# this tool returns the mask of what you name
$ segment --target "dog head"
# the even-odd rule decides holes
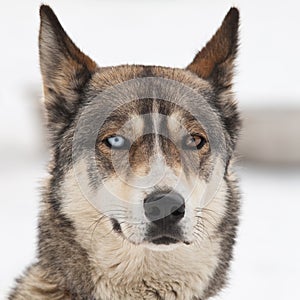
[[[229,11],[220,28],[187,68],[183,69],[136,65],[126,65],[115,67],[98,67],[96,63],[78,49],[65,32],[51,9],[42,5],[39,42],[41,71],[43,80],[45,107],[53,157],[52,174],[55,178],[55,198],[53,202],[74,224],[83,237],[87,229],[99,231],[106,232],[111,238],[140,247],[162,250],[199,243],[216,230],[225,211],[225,197],[227,189],[224,179],[231,161],[240,124],[239,117],[231,90],[234,62],[238,45],[238,11],[234,7]]]

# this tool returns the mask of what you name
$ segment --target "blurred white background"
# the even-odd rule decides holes
[[[129,63],[155,64],[178,67],[185,67],[216,30],[230,7],[235,4],[241,10],[241,43],[235,87],[246,125],[240,149],[241,160],[238,170],[242,179],[243,207],[238,242],[229,285],[217,299],[231,300],[300,299],[300,291],[297,284],[300,278],[300,240],[298,230],[300,226],[300,147],[300,91],[299,76],[300,64],[299,55],[300,1],[245,0],[227,1],[210,0],[200,1],[117,0],[105,1],[50,1],[46,4],[51,5],[65,28],[77,45],[102,66]],[[1,60],[0,83],[0,183],[1,187],[0,212],[0,299],[4,299],[15,278],[34,258],[37,229],[37,216],[40,180],[45,176],[48,154],[40,114],[41,80],[39,71],[37,42],[39,22],[38,12],[41,1],[0,1],[0,53]]]

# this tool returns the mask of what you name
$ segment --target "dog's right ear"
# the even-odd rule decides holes
[[[57,134],[62,130],[70,123],[74,116],[83,90],[97,67],[96,63],[78,49],[66,33],[52,10],[49,6],[42,5],[40,9],[40,17],[41,19],[39,37],[39,44],[40,66],[43,80],[45,104],[48,120],[48,125],[51,131]]]

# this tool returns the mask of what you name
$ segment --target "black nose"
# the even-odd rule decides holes
[[[185,211],[185,205],[184,198],[180,194],[173,192],[165,193],[167,192],[161,192],[159,193],[153,193],[148,196],[144,201],[144,209],[146,217],[152,222],[159,226],[164,226],[173,225],[177,223],[184,217]]]

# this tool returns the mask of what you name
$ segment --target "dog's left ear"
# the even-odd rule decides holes
[[[231,8],[227,14],[221,26],[216,33],[201,51],[196,56],[191,64],[186,68],[202,78],[211,81],[215,87],[222,90],[231,86],[232,76],[233,74],[234,60],[236,56],[238,47],[239,11],[235,8]]]

